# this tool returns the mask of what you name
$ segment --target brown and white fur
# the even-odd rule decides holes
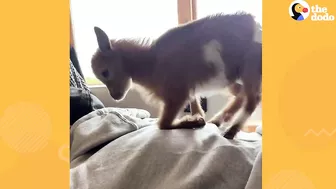
[[[261,68],[261,44],[254,41],[256,24],[252,15],[242,12],[232,14],[218,14],[204,18],[173,28],[154,41],[124,39],[118,40],[110,40],[105,32],[98,27],[94,28],[99,47],[92,59],[92,69],[97,78],[106,85],[112,98],[118,101],[123,99],[131,87],[132,83],[142,86],[156,99],[162,102],[161,113],[159,117],[159,129],[198,128],[205,126],[204,113],[200,105],[199,96],[207,96],[218,93],[228,87],[236,99],[226,108],[222,110],[209,121],[219,126],[225,121],[229,121],[234,114],[243,106],[243,111],[223,135],[227,138],[232,140],[242,126],[254,111],[260,100]],[[176,118],[178,113],[190,102],[192,115],[186,116],[181,119]],[[242,80],[242,84],[238,84],[238,80]]]

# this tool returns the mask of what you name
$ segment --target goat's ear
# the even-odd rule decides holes
[[[103,52],[106,52],[112,49],[111,46],[110,41],[108,36],[103,30],[98,27],[94,27],[94,29],[96,36],[98,44],[99,49]]]

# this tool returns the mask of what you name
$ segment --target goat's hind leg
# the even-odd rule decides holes
[[[229,90],[234,96],[234,100],[230,101],[228,106],[227,106],[221,110],[214,116],[208,121],[208,122],[212,123],[219,127],[223,122],[227,122],[231,120],[232,118],[236,113],[242,106],[244,100],[243,93],[242,85],[238,83],[234,83],[229,86],[228,85]]]
[[[233,123],[233,125],[226,130],[223,136],[228,139],[233,139],[239,131],[240,131],[247,120],[255,110],[260,101],[261,77],[261,65],[262,61],[261,50],[261,46],[257,44],[256,45],[251,47],[251,48],[245,57],[245,65],[243,73],[241,77],[243,84],[244,93],[245,99],[245,103],[243,107],[243,111],[241,113]]]
[[[239,131],[240,131],[247,120],[255,110],[258,103],[258,96],[253,94],[250,94],[246,96],[245,101],[246,102],[244,106],[242,111],[234,122],[231,127],[227,128],[227,129],[224,134],[224,137],[228,139],[233,139]]]

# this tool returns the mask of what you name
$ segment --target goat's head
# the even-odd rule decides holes
[[[127,73],[123,64],[123,59],[121,54],[118,50],[114,49],[109,38],[105,32],[101,29],[95,26],[94,29],[99,47],[97,51],[94,55],[91,62],[91,66],[94,74],[101,82],[105,84],[112,98],[117,101],[123,100],[130,88],[132,83],[131,75]]]

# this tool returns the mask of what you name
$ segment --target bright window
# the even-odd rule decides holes
[[[149,37],[156,38],[171,27],[175,27],[178,23],[177,4],[177,0],[71,0],[71,13],[73,28],[73,32],[76,52],[84,75],[86,80],[89,85],[101,84],[94,76],[91,69],[91,57],[98,47],[93,28],[95,26],[99,26],[108,34],[110,38],[139,37]]]
[[[197,10],[197,18],[202,18],[204,17],[212,14],[221,12],[226,13],[233,13],[237,11],[244,11],[248,12],[252,14],[256,17],[256,21],[260,23],[262,26],[262,0],[197,0],[197,6],[196,4]]]

